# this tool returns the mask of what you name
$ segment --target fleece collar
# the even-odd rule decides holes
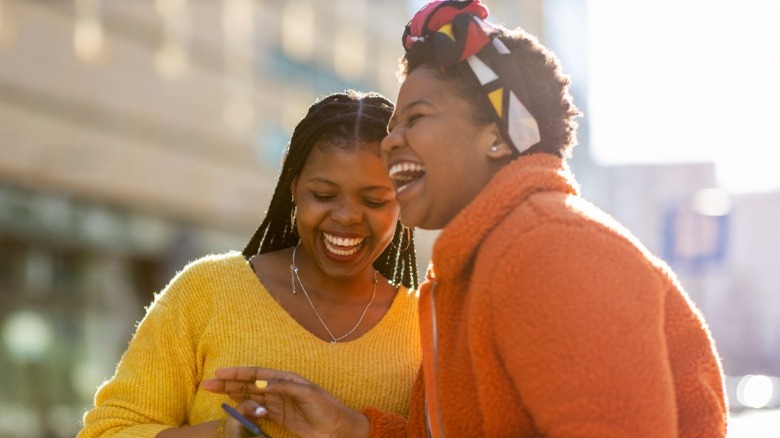
[[[561,158],[545,153],[537,153],[517,158],[497,172],[466,208],[459,212],[442,231],[434,244],[432,257],[435,273],[429,270],[428,277],[457,278],[472,260],[479,245],[491,230],[497,226],[505,217],[532,194],[544,191],[556,191],[575,195],[579,195],[579,188],[566,162]]]

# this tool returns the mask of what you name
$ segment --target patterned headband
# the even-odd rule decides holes
[[[508,49],[500,39],[495,37],[498,32],[492,25],[484,21],[488,15],[488,9],[477,0],[435,0],[420,9],[406,26],[402,39],[403,46],[407,52],[418,42],[431,41],[435,63],[441,68],[447,67],[466,61],[482,87],[486,99],[494,110],[494,116],[504,136],[520,154],[540,141],[540,132],[536,120],[527,108],[528,94],[518,65],[514,62]]]

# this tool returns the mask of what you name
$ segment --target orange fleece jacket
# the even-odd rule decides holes
[[[518,158],[496,174],[478,196],[445,227],[434,245],[433,266],[420,292],[421,324],[424,350],[422,372],[413,388],[409,420],[370,408],[364,410],[371,421],[373,436],[426,436],[426,420],[431,422],[434,437],[672,437],[725,437],[727,413],[722,372],[715,347],[702,317],[667,266],[647,251],[633,236],[610,217],[582,199],[564,160],[544,153]]]

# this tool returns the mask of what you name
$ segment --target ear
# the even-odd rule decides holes
[[[490,125],[487,135],[488,144],[487,147],[487,156],[491,159],[498,160],[512,156],[512,148],[503,138],[500,131],[495,123]]]

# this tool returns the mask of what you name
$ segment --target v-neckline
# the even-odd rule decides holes
[[[262,301],[270,301],[280,312],[273,312],[277,314],[282,314],[281,318],[288,324],[306,333],[314,342],[331,347],[344,346],[356,343],[360,341],[366,341],[373,337],[378,336],[374,333],[381,330],[389,314],[396,311],[396,309],[399,305],[400,291],[400,287],[396,287],[392,303],[387,310],[377,322],[365,332],[356,338],[344,341],[334,342],[320,338],[305,327],[275,298],[261,280],[252,263],[251,259],[245,259],[242,254],[241,258],[244,262],[245,268],[253,278],[260,290]]]

